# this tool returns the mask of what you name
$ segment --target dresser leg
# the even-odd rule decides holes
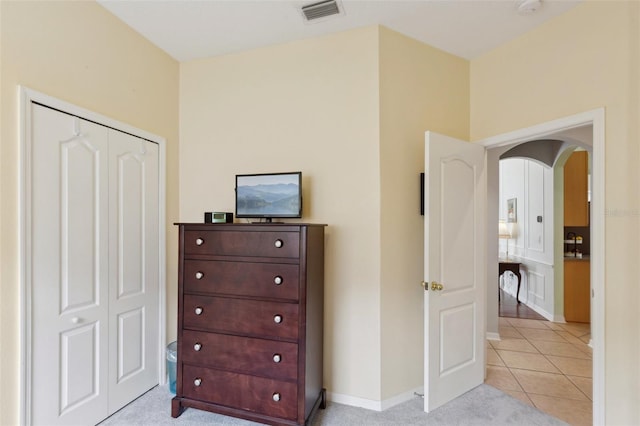
[[[175,418],[179,417],[181,415],[185,408],[182,406],[180,398],[176,397],[174,397],[171,402],[171,415],[174,419]]]

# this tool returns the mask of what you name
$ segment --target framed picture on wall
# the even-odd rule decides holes
[[[517,198],[507,199],[507,222],[510,223],[516,223],[517,221]]]

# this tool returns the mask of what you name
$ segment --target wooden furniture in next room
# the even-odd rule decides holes
[[[571,322],[590,323],[590,259],[585,259],[571,258],[567,257],[564,261],[564,317],[567,322]]]
[[[499,260],[499,280],[501,276],[502,276],[504,272],[509,271],[515,274],[518,280],[517,283],[517,290],[516,297],[517,303],[520,303],[519,298],[519,294],[521,283],[521,278],[520,268],[521,264],[520,262],[516,262],[504,260]]]
[[[296,224],[179,224],[178,345],[176,395],[172,401],[172,417],[178,417],[186,406],[272,425],[305,425],[317,408],[324,408],[326,399],[322,384],[323,372],[323,327],[324,225]]]
[[[587,151],[575,151],[567,160],[564,167],[564,226],[589,226],[588,178],[588,155]]]

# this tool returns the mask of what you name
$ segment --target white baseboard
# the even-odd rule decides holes
[[[327,392],[327,399],[330,401],[346,405],[377,411],[381,411],[385,410],[414,398],[416,393],[423,394],[424,392],[424,387],[420,387],[381,401],[362,398],[331,392]]]
[[[553,322],[558,323],[566,323],[566,321],[564,315],[555,315],[553,319]]]
[[[486,338],[487,340],[500,341],[501,339],[500,335],[499,333],[491,332],[487,332],[486,334]]]
[[[534,304],[530,305],[526,304],[527,306],[542,316],[549,321],[553,322],[554,318],[553,314],[548,312],[542,308]]]
[[[420,387],[414,389],[387,399],[383,400],[381,405],[383,410],[385,410],[410,400],[416,397],[416,394],[424,395],[424,387]]]
[[[362,398],[336,393],[331,392],[327,392],[327,398],[329,401],[351,406],[377,411],[382,411],[381,402],[379,401]]]
[[[527,296],[527,301],[522,301],[522,297],[520,303],[535,311],[537,313],[544,317],[549,321],[555,322],[554,321],[555,319],[553,314],[548,312],[543,308],[536,304],[532,302],[530,303]],[[515,297],[515,293],[511,296]]]

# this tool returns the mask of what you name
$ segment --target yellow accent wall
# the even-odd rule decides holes
[[[22,85],[166,138],[167,142],[167,223],[177,220],[178,63],[161,50],[151,44],[95,2],[81,1],[1,1],[0,6],[0,129],[0,384],[0,425],[15,425],[19,423],[19,374],[21,361],[19,357],[20,295],[19,246],[19,158],[20,147],[18,123],[19,116],[18,85]],[[177,273],[175,262],[167,262],[168,292],[174,292]],[[168,259],[175,259],[177,255],[173,226],[168,226]],[[169,305],[168,324],[169,332],[175,336],[175,306]]]
[[[424,168],[424,131],[428,128],[468,139],[469,71],[468,62],[386,29],[374,26],[314,39],[181,64],[180,109],[180,221],[201,221],[203,212],[213,210],[234,211],[234,174],[299,170],[303,171],[304,221],[327,223],[325,318],[325,386],[334,395],[354,397],[375,403],[422,386],[423,357],[422,314],[422,218],[419,213],[419,174]]]
[[[303,171],[303,222],[326,223],[325,270],[325,387],[331,392],[373,400],[380,399],[380,224],[378,33],[376,26],[318,38],[181,64],[180,87],[180,221],[201,221],[204,211],[234,211],[235,174],[244,173]]]
[[[639,237],[640,198],[637,191],[640,156],[640,3],[636,1],[588,1],[515,40],[471,61],[471,139],[476,140],[601,107],[605,107],[606,121],[605,150],[605,211],[593,212],[605,220],[605,294],[599,296],[605,299],[605,406],[606,424],[640,424],[638,397],[640,382],[640,301]]]
[[[380,32],[380,199],[380,255],[381,277],[380,281],[381,367],[381,400],[386,400],[423,386],[424,325],[423,289],[420,285],[424,274],[424,217],[420,215],[420,192],[419,175],[424,169],[425,130],[430,130],[465,140],[469,140],[469,62],[388,29],[381,27]]]

